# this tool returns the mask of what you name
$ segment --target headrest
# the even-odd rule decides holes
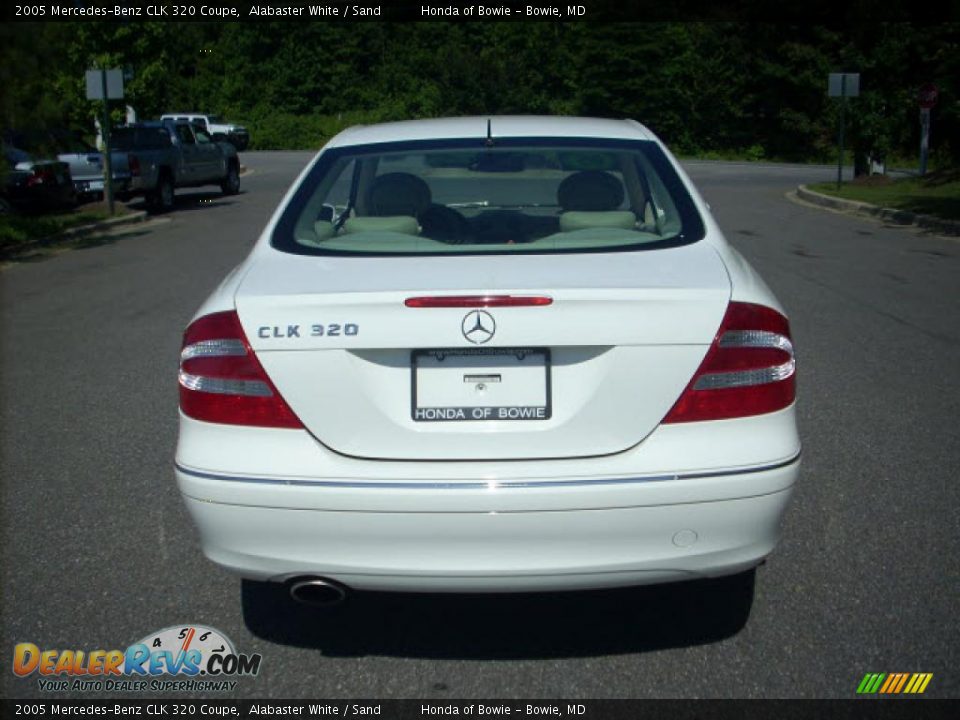
[[[374,217],[368,216],[350,218],[344,224],[343,229],[345,233],[352,234],[366,232],[390,232],[414,235],[419,234],[419,226],[416,218],[409,216],[401,216]]]
[[[417,216],[431,204],[431,193],[428,185],[420,178],[409,173],[394,172],[385,174],[374,179],[369,188],[367,196],[368,202],[368,214],[376,216]]]
[[[560,207],[565,211],[605,211],[619,208],[624,199],[624,190],[621,182],[614,176],[606,172],[597,170],[573,172],[559,184],[557,196]]]

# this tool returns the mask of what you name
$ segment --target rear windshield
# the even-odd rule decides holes
[[[272,239],[273,246],[286,252],[316,255],[411,255],[625,251],[659,248],[695,242],[703,237],[704,226],[693,202],[666,156],[653,141],[498,139],[488,148],[481,139],[364,145],[326,150],[304,179],[280,219]]]
[[[136,128],[116,128],[111,133],[111,147],[115,150],[123,151],[164,149],[170,146],[170,139],[167,129],[160,127],[138,127]]]

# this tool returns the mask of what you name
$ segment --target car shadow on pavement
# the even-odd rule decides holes
[[[120,241],[150,234],[147,230],[130,229],[124,230],[101,231],[75,238],[62,240],[21,252],[13,252],[6,254],[0,252],[0,261],[12,264],[21,263],[37,263],[49,260],[68,250],[86,250],[114,244]]]
[[[577,657],[639,652],[712,643],[736,634],[747,622],[754,596],[754,570],[731,577],[654,586],[595,591],[501,595],[464,595],[385,593],[354,593],[343,604],[329,608],[300,605],[289,598],[284,585],[243,580],[241,588],[243,616],[248,629],[256,636],[274,643],[316,649],[328,656],[384,656],[459,659],[504,659]]]
[[[127,204],[133,209],[140,210],[146,210],[152,214],[160,215],[172,212],[179,213],[184,211],[199,210],[212,207],[223,207],[235,204],[236,195],[227,196],[218,191],[182,192],[175,194],[173,207],[165,211],[156,211],[147,204],[145,200],[135,200]],[[244,190],[237,194],[242,196]]]

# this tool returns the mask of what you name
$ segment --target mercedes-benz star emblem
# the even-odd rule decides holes
[[[493,337],[496,328],[496,324],[493,318],[488,312],[480,310],[474,310],[467,314],[462,321],[462,332],[465,338],[470,342],[476,344],[481,344],[487,342]]]

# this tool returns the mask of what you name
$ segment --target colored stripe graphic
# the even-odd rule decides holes
[[[902,673],[901,678],[897,685],[892,691],[896,693],[900,693],[902,689],[908,678],[908,673]]]
[[[864,677],[857,689],[857,694],[874,694],[880,686],[880,684],[887,675],[883,673],[867,673]]]
[[[932,673],[917,673],[912,677],[905,690],[905,692],[912,694],[919,694],[924,692],[932,677]]]
[[[857,688],[857,694],[873,694],[877,693],[884,694],[923,694],[932,679],[932,673],[867,673],[863,678]]]

